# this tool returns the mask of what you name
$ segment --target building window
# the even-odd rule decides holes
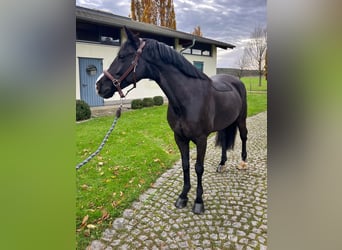
[[[203,72],[204,68],[204,63],[200,61],[194,61],[193,64],[196,68],[202,72]]]
[[[88,65],[86,69],[87,74],[90,76],[95,76],[97,72],[97,69],[95,65]]]
[[[121,40],[120,32],[120,28],[99,24],[82,21],[77,20],[76,27],[76,39],[77,41],[81,41],[99,43],[110,45],[116,45],[116,46],[120,45],[120,38]]]
[[[193,41],[180,39],[179,42],[182,46],[182,48],[187,48],[181,53],[187,54],[203,56],[212,56],[212,45],[203,43],[195,42],[195,44],[193,47],[189,48],[188,47],[193,43],[191,42]]]

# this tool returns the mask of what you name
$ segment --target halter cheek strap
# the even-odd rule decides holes
[[[134,75],[133,76],[134,79],[133,88],[127,91],[126,96],[127,94],[127,93],[136,87],[136,77],[135,75],[136,67],[138,63],[138,61],[142,53],[142,51],[146,43],[146,42],[139,38],[140,42],[139,48],[138,48],[134,59],[132,62],[132,63],[122,76],[118,79],[116,79],[106,70],[103,71],[104,75],[110,79],[117,90],[121,98],[123,98],[125,97],[120,86],[121,82],[133,71]]]

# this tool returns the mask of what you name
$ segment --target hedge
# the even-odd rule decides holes
[[[91,116],[91,111],[89,106],[85,101],[81,100],[76,100],[76,121],[79,121],[89,119]]]
[[[159,106],[163,105],[163,103],[164,101],[162,96],[157,96],[153,97],[153,99],[154,105]]]

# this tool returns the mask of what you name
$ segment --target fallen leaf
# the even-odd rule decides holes
[[[89,237],[90,235],[90,229],[88,229],[84,231],[84,235],[85,237]]]
[[[82,221],[81,226],[86,224],[87,220],[89,219],[89,215],[88,215],[84,216],[84,217]]]
[[[96,226],[92,224],[88,224],[87,227],[89,229],[95,229],[96,227]]]
[[[82,230],[86,225],[87,221],[89,217],[89,215],[88,215],[84,216],[84,217],[80,226],[77,230],[78,232]]]
[[[101,211],[102,213],[101,220],[105,220],[105,219],[109,218],[110,215],[109,214],[106,210],[106,209],[103,208]]]
[[[120,197],[124,196],[123,195],[123,192],[121,190],[120,192]]]
[[[119,203],[115,201],[114,200],[111,204],[114,209],[118,204]]]
[[[84,190],[87,190],[88,189],[88,185],[86,184],[84,184],[80,187]]]
[[[100,166],[103,166],[105,164],[102,162],[98,162],[99,167]]]

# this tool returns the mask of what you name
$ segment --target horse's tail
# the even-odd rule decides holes
[[[236,121],[231,124],[231,125],[224,129],[217,132],[216,137],[216,146],[221,146],[222,148],[226,148],[226,150],[233,149],[234,147],[235,139],[237,131],[237,123]]]

